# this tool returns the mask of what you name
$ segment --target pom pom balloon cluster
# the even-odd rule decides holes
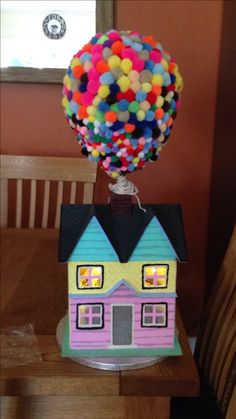
[[[114,178],[142,168],[146,162],[157,160],[160,152],[170,135],[172,126],[180,104],[179,95],[183,85],[182,79],[175,61],[152,36],[145,36],[135,32],[127,31],[120,32],[112,30],[104,34],[97,34],[73,56],[70,65],[64,78],[63,101],[66,116],[70,125],[75,132],[78,140],[82,147],[82,151],[90,160],[94,160],[107,172]]]

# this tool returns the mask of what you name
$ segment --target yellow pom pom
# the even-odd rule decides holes
[[[124,73],[127,74],[131,71],[132,65],[132,61],[130,59],[126,58],[122,60],[120,66]]]
[[[152,89],[152,85],[149,83],[145,82],[141,84],[142,90],[147,93],[151,91]]]
[[[119,67],[121,62],[121,59],[116,55],[111,55],[113,56],[109,57],[108,61],[108,65],[110,69],[112,69],[116,67]]]
[[[161,96],[159,96],[156,101],[156,105],[159,109],[160,108],[163,106],[164,102],[164,98]]]
[[[159,74],[154,74],[152,78],[152,84],[155,85],[163,86],[164,80],[163,81],[163,76]]]
[[[96,119],[96,117],[92,115],[89,115],[88,120],[90,122],[94,122]]]
[[[96,96],[93,100],[93,102],[92,102],[94,106],[99,106],[97,105],[101,102],[101,98],[98,96]]]
[[[183,80],[179,73],[177,73],[176,76],[176,86],[178,91],[181,91],[183,88]]]
[[[93,151],[92,149],[91,155],[94,157],[98,157],[99,156],[99,152],[98,151],[94,149]]]
[[[161,64],[162,64],[166,72],[167,70],[168,72],[169,65],[167,61],[168,60],[166,60],[163,58],[160,63]]]
[[[87,109],[87,113],[90,115],[94,116],[96,111],[96,110],[95,106],[88,106]]]
[[[139,162],[139,158],[137,157],[136,157],[132,159],[133,164],[134,163],[138,163]]]
[[[114,172],[110,172],[111,176],[114,178],[116,178],[120,176],[121,175],[117,172],[113,171]]]
[[[137,119],[140,121],[143,121],[145,118],[145,112],[143,110],[139,110],[136,115],[137,115]]]
[[[67,97],[65,95],[62,100],[62,105],[65,109],[66,108],[69,102],[68,101]]]
[[[118,146],[119,145],[122,144],[122,140],[120,139],[116,142]]]
[[[109,95],[110,91],[107,85],[101,85],[98,90],[98,94],[101,99],[103,99],[107,97]]]
[[[81,65],[81,63],[80,59],[76,57],[77,58],[73,58],[70,63],[70,67],[73,68],[74,66]]]
[[[128,77],[123,75],[124,76],[122,76],[117,80],[117,84],[119,85],[121,92],[125,92],[129,89],[130,85],[130,83],[131,83],[129,78]]]

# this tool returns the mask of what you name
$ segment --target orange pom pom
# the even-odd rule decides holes
[[[79,114],[80,119],[83,119],[88,117],[87,109],[86,106],[81,106],[78,111],[78,116]]]
[[[147,43],[153,46],[154,48],[156,45],[156,43],[153,37],[151,36],[146,36],[142,38],[142,42]]]
[[[115,122],[117,120],[117,116],[115,112],[111,111],[108,111],[105,115],[105,120],[109,122]]]
[[[157,97],[160,96],[161,92],[161,86],[159,85],[153,85],[152,92],[156,94]]]
[[[124,47],[124,45],[121,41],[117,40],[119,41],[115,41],[112,46],[111,48],[113,53],[121,57],[121,52]]]
[[[81,65],[77,65],[79,66],[74,66],[72,69],[74,77],[78,79],[79,79],[84,72],[84,67]]]
[[[156,109],[155,114],[156,119],[160,119],[164,116],[164,112],[163,109],[159,108],[160,109]]]
[[[77,91],[76,90],[73,94],[73,101],[79,104],[81,104],[81,92]]]
[[[91,52],[92,45],[89,43],[88,43],[84,45],[82,49],[82,51],[87,52]]]
[[[109,66],[108,65],[105,61],[101,60],[99,60],[96,65],[96,70],[101,74],[107,72],[111,71],[110,70]]]
[[[124,126],[125,131],[128,133],[130,133],[134,131],[135,129],[135,125],[133,124],[126,123]]]

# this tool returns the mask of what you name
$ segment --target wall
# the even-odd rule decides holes
[[[143,171],[129,176],[139,189],[142,202],[168,202],[178,202],[182,204],[189,252],[189,263],[179,268],[179,302],[187,327],[191,331],[198,319],[202,308],[204,292],[209,194],[213,144],[218,71],[220,54],[221,25],[223,5],[222,1],[185,1],[115,0],[115,28],[120,29],[132,29],[156,37],[176,58],[182,72],[185,83],[182,99],[182,108],[179,113],[167,147],[162,152],[160,161],[148,165]],[[60,102],[61,98],[61,86],[48,85],[16,84],[12,83],[2,85],[3,118],[1,152],[8,154],[67,156],[81,155],[73,134],[65,122]],[[108,192],[106,185],[111,181],[107,175],[99,171],[95,195],[95,202],[107,202]]]

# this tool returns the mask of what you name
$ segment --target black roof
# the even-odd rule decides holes
[[[69,258],[80,237],[93,216],[96,217],[103,229],[119,258],[120,262],[127,262],[137,244],[145,229],[153,217],[157,218],[173,246],[180,262],[187,261],[187,253],[183,225],[181,207],[177,204],[154,204],[142,205],[146,209],[146,213],[140,209],[137,204],[132,206],[132,213],[124,216],[117,216],[111,213],[109,205],[88,205],[62,205],[61,210],[60,236],[59,243],[59,262],[66,262]]]

